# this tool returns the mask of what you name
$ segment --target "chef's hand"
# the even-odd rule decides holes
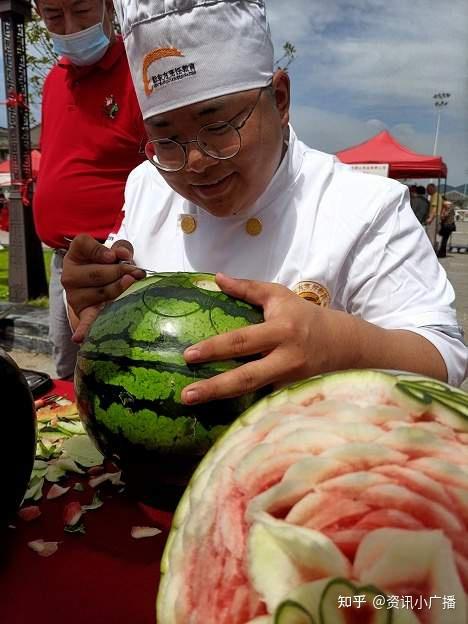
[[[235,279],[217,273],[216,280],[223,292],[263,308],[265,323],[250,326],[213,337],[189,347],[184,353],[185,360],[190,364],[243,357],[249,355],[264,355],[259,359],[249,362],[234,369],[188,386],[182,391],[183,403],[192,404],[241,395],[267,385],[282,385],[320,373],[353,366],[353,317],[347,314],[320,307],[300,297],[282,285],[255,281]]]
[[[74,328],[73,341],[82,343],[91,325],[106,302],[113,300],[137,280],[145,277],[145,272],[137,269],[128,264],[119,264],[119,260],[132,261],[133,257],[133,248],[128,241],[118,241],[109,249],[88,235],[80,234],[73,239],[63,261],[62,283],[66,292],[67,301],[77,320]]]

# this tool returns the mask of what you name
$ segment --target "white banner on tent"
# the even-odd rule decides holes
[[[0,173],[0,187],[6,186],[10,186],[11,184],[11,180],[10,173]]]
[[[352,169],[360,172],[388,177],[389,169],[389,164],[366,164],[351,164]]]

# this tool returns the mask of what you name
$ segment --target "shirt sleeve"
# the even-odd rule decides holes
[[[111,247],[117,240],[127,240],[130,242],[129,236],[126,217],[138,203],[138,194],[140,177],[139,172],[142,166],[138,166],[130,172],[125,186],[124,195],[124,204],[105,242],[106,247]]]
[[[468,364],[468,353],[460,334],[454,306],[455,294],[443,268],[439,263],[426,234],[411,210],[408,191],[402,186],[391,184],[384,195],[376,198],[373,208],[374,217],[366,230],[362,232],[348,261],[341,285],[342,306],[347,312],[386,329],[403,329],[413,331],[425,337],[439,350],[447,366],[449,383],[459,385],[465,377]],[[449,335],[436,327],[444,326],[452,329]]]
[[[468,375],[468,361],[467,348],[464,341],[462,331],[455,332],[452,327],[421,327],[419,328],[412,328],[411,331],[420,335],[427,339],[436,347],[443,357],[447,367],[448,375],[448,383],[454,386],[460,386]]]

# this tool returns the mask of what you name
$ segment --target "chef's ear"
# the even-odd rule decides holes
[[[272,85],[272,89],[275,105],[279,113],[282,127],[287,128],[289,121],[290,97],[290,82],[289,75],[283,69],[278,69],[273,76]]]

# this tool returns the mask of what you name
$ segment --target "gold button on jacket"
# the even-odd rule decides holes
[[[189,215],[183,215],[180,222],[182,231],[186,234],[191,234],[195,231],[197,227],[197,223],[195,218],[193,216]]]
[[[248,235],[253,236],[257,236],[261,234],[263,227],[262,222],[257,218],[250,218],[246,223],[245,228]]]

